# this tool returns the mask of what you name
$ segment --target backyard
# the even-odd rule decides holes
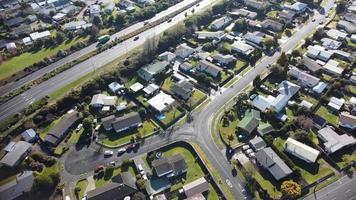
[[[182,114],[182,112],[179,108],[173,107],[172,108],[168,110],[163,112],[162,114],[163,118],[159,118],[159,119],[164,125],[168,125],[170,123]]]
[[[189,107],[189,108],[193,109],[197,106],[205,99],[206,99],[207,96],[201,91],[199,89],[195,89],[192,94],[192,96],[188,99],[187,103]]]
[[[82,199],[84,195],[86,189],[88,185],[88,181],[85,179],[81,179],[83,180],[78,181],[76,185],[76,188],[80,188],[80,190],[78,194],[78,199]]]
[[[130,172],[133,177],[136,177],[135,171],[133,167],[133,164],[130,164],[128,167],[124,168],[122,166],[114,168],[110,167],[107,167],[104,171],[104,173],[100,176],[94,176],[94,178],[95,186],[98,188],[103,186],[111,182],[112,177],[113,177],[121,173],[126,171]]]
[[[335,126],[338,126],[338,116],[333,113],[327,108],[323,105],[322,104],[316,112],[316,114],[322,117],[329,123]]]
[[[132,137],[135,136],[140,135],[140,137],[145,137],[153,134],[157,126],[150,120],[146,120],[145,122],[144,120],[142,127],[128,131],[123,132],[121,133],[117,133],[114,131],[106,131],[102,129],[102,132],[99,133],[99,138],[102,143],[109,146],[119,146],[124,145],[131,142]]]

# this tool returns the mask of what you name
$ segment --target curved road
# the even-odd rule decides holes
[[[213,98],[210,104],[201,111],[192,115],[194,120],[192,123],[187,123],[182,126],[177,128],[171,133],[160,134],[147,139],[137,153],[125,154],[121,157],[105,159],[101,156],[96,156],[95,150],[86,149],[83,151],[71,151],[65,161],[65,168],[69,173],[78,174],[89,172],[96,166],[95,164],[102,164],[107,162],[111,159],[113,159],[119,162],[124,158],[131,158],[140,154],[145,153],[165,145],[170,141],[177,141],[179,140],[195,142],[200,146],[223,180],[231,183],[230,189],[233,195],[238,199],[243,199],[244,195],[242,194],[243,182],[238,176],[234,177],[231,172],[231,166],[227,161],[224,152],[220,151],[215,145],[210,132],[210,126],[213,115],[231,99],[243,90],[246,86],[252,82],[257,75],[262,73],[269,64],[275,63],[281,53],[277,52],[272,56],[266,56],[257,65],[241,78],[231,87],[227,89]],[[317,20],[308,23],[299,29],[299,31],[281,45],[281,51],[286,52],[296,47],[298,43],[310,34],[318,26],[319,22],[325,20],[325,16],[315,13],[314,18]],[[334,0],[329,0],[324,7],[327,13],[334,4]],[[96,159],[92,159],[94,155]],[[80,166],[76,164],[80,162]]]

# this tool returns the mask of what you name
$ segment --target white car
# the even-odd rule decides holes
[[[112,156],[113,155],[113,151],[109,150],[108,150],[104,152],[104,156]]]
[[[145,175],[145,173],[143,169],[142,165],[138,165],[137,167],[139,172],[141,175]]]
[[[83,124],[79,124],[76,129],[76,131],[78,131],[82,128]]]
[[[116,167],[114,166],[116,166],[116,162],[114,161],[112,161],[107,164],[110,166]]]
[[[121,148],[119,149],[118,150],[118,154],[122,154],[122,153],[126,152],[126,148]]]
[[[142,177],[144,180],[148,180],[147,176],[145,175],[146,174],[142,175]]]

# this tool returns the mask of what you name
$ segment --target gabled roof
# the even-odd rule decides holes
[[[121,117],[115,119],[112,123],[113,128],[117,131],[117,130],[121,130],[132,126],[137,124],[142,123],[142,121],[140,115],[136,112],[132,112],[130,113],[125,115]]]
[[[259,111],[252,109],[253,110],[246,111],[244,118],[238,123],[238,127],[242,129],[248,133],[250,133],[257,128],[257,127],[259,123],[260,115]]]
[[[339,122],[340,126],[347,127],[352,129],[356,129],[356,116],[354,115],[352,115],[348,112],[341,112],[339,118]]]
[[[326,32],[327,36],[333,39],[338,40],[344,40],[346,38],[347,34],[338,30],[334,29],[331,29]]]
[[[314,72],[316,72],[322,69],[322,67],[317,63],[313,60],[305,56],[303,56],[302,64],[306,67],[307,67],[309,71]]]
[[[183,81],[181,82],[172,84],[171,91],[178,96],[184,99],[185,100],[189,99],[191,95],[194,88],[193,84],[188,81]]]
[[[270,172],[275,179],[278,180],[284,178],[292,173],[292,171],[276,153],[269,147],[267,147],[257,152],[256,155],[257,162]]]
[[[266,147],[267,145],[263,139],[261,137],[257,136],[256,137],[250,140],[249,143],[254,150],[257,151]]]
[[[21,196],[26,192],[28,192],[31,190],[34,180],[33,172],[31,171],[24,171],[17,175],[16,174],[16,179],[1,186],[0,189],[0,199],[9,200],[16,199]]]
[[[106,117],[105,117],[101,119],[102,124],[104,128],[105,130],[106,128],[106,130],[111,128],[112,124],[112,123],[115,119],[115,115],[111,115]]]
[[[320,79],[307,73],[303,71],[298,69],[297,67],[293,66],[292,67],[288,72],[289,75],[299,80],[300,83],[305,86],[312,87],[313,87],[319,83]]]
[[[159,93],[147,101],[147,103],[158,111],[161,112],[167,108],[167,106],[171,105],[175,101],[171,96],[167,94],[162,91],[159,92]]]
[[[4,164],[10,167],[14,167],[19,164],[19,163],[30,150],[31,150],[32,146],[30,143],[23,141],[19,141],[15,143],[10,143],[11,146],[8,145],[5,150],[7,152],[3,158],[1,159],[0,163]]]
[[[285,143],[284,146],[285,151],[286,151],[308,162],[314,163],[316,160],[320,152],[319,151],[308,146],[298,141],[291,138],[288,138]]]
[[[169,64],[169,62],[165,61],[158,61],[144,67],[140,68],[137,72],[140,77],[145,80],[148,81],[154,76],[164,71]]]
[[[324,146],[326,151],[330,154],[335,153],[335,152],[340,150],[345,147],[356,144],[356,139],[353,137],[346,134],[340,135],[337,133],[336,133],[334,129],[329,126],[327,126],[324,128],[319,130],[318,133],[318,137],[325,142],[323,144]]]
[[[168,174],[172,172],[172,167],[169,162],[168,158],[162,157],[162,158],[155,160],[152,161],[152,167],[154,168],[157,175],[158,176],[160,177]]]
[[[275,21],[270,19],[267,19],[263,21],[261,25],[262,25],[263,28],[269,29],[273,31],[279,32],[283,30],[284,25],[283,24],[278,22],[279,21]]]
[[[219,67],[205,60],[200,60],[198,64],[198,68],[197,68],[198,70],[206,73],[214,77],[217,77],[220,71],[221,71],[223,70]]]
[[[265,123],[260,121],[259,125],[257,129],[258,133],[262,136],[273,131],[274,131],[274,129],[272,125],[268,123]]]
[[[191,197],[197,194],[201,194],[209,190],[209,185],[205,178],[204,177],[200,177],[202,178],[197,179],[194,181],[187,184],[183,186],[183,191],[184,191],[187,198]]]

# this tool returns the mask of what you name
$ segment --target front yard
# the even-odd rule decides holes
[[[133,177],[136,177],[135,171],[133,167],[133,164],[131,164],[126,168],[121,167],[112,168],[110,167],[105,169],[103,174],[100,176],[94,176],[94,180],[96,188],[102,187],[103,186],[111,182],[111,178],[121,173],[122,172],[126,172],[126,171],[130,172]]]
[[[189,107],[189,108],[193,109],[201,103],[202,103],[203,100],[207,98],[207,95],[198,89],[195,89],[192,94],[192,96],[188,99],[187,104]]]
[[[172,109],[168,110],[163,112],[161,116],[158,117],[161,122],[165,125],[169,125],[170,123],[176,119],[181,115],[182,115],[183,111],[180,109],[176,107],[172,107]]]

